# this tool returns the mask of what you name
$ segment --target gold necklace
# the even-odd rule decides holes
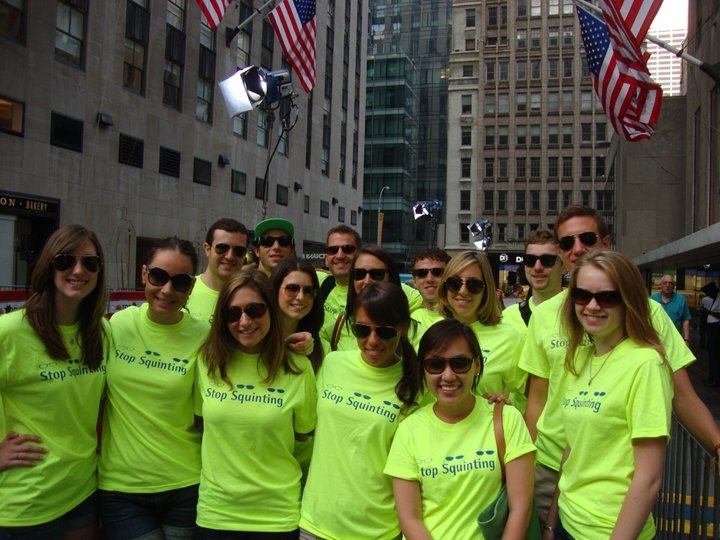
[[[623,335],[611,348],[605,359],[603,361],[595,374],[593,376],[592,369],[592,359],[589,363],[589,373],[588,386],[590,386],[595,378],[599,375],[600,372],[603,368],[606,363],[612,355],[615,349],[627,336]]]

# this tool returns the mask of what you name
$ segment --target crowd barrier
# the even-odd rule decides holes
[[[131,305],[139,305],[145,302],[145,294],[143,290],[109,290],[107,312],[108,317],[114,313]],[[26,289],[12,289],[0,290],[0,314],[6,313],[21,308],[32,292],[30,288]]]

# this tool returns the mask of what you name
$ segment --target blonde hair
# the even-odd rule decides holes
[[[439,301],[445,316],[450,317],[454,316],[449,304],[446,282],[447,278],[457,275],[469,266],[474,264],[479,267],[485,286],[476,314],[478,321],[482,324],[488,326],[495,326],[501,321],[502,315],[500,304],[495,294],[496,286],[488,258],[484,253],[472,251],[465,251],[451,259],[445,268],[438,294]]]

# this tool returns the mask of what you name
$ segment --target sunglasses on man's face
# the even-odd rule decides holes
[[[289,236],[278,236],[264,235],[259,237],[258,243],[260,246],[268,248],[273,246],[277,242],[280,247],[291,247],[293,242]]]
[[[196,277],[189,274],[176,274],[171,276],[166,270],[157,267],[149,266],[147,268],[147,278],[150,284],[158,287],[162,287],[169,281],[170,281],[174,289],[179,292],[187,292],[192,286],[195,281]]]
[[[75,266],[76,262],[79,260],[84,269],[92,273],[97,273],[102,267],[102,257],[89,255],[85,256],[76,256],[69,254],[57,254],[52,260],[52,264],[55,270],[62,272],[70,269]]]
[[[581,306],[586,306],[594,299],[600,308],[607,309],[615,307],[622,303],[622,296],[618,290],[599,291],[596,294],[581,288],[575,287],[570,290],[571,297],[575,304]]]
[[[421,268],[412,270],[413,277],[426,278],[430,272],[434,277],[441,277],[444,271],[444,268],[434,267],[436,268]]]
[[[353,280],[359,281],[364,280],[367,275],[370,275],[370,278],[374,281],[382,281],[387,271],[386,269],[371,269],[355,268],[352,272],[352,276]]]
[[[234,323],[240,320],[244,312],[244,314],[249,318],[254,320],[262,318],[266,313],[268,309],[268,305],[261,303],[249,303],[243,308],[236,306],[227,306],[224,311],[224,316],[227,323]]]
[[[447,358],[438,356],[424,359],[423,365],[426,372],[432,374],[440,374],[444,372],[447,366],[449,366],[453,372],[459,374],[466,373],[471,369],[474,359],[463,356],[459,356]]]
[[[245,258],[248,249],[244,246],[231,246],[227,244],[223,243],[219,243],[214,246],[214,251],[219,255],[225,255],[231,248],[233,253],[236,258],[241,259]]]
[[[445,284],[448,290],[453,293],[458,293],[464,284],[467,290],[472,294],[478,294],[484,290],[486,286],[483,280],[475,278],[462,278],[458,276],[452,276],[445,279]]]
[[[331,255],[337,255],[341,249],[345,255],[351,255],[355,253],[358,248],[354,245],[347,244],[345,245],[335,245],[326,247],[326,254]]]
[[[591,247],[595,245],[599,239],[599,235],[593,232],[584,232],[579,234],[563,236],[558,241],[558,245],[562,251],[568,251],[572,249],[575,243],[575,238],[579,238],[582,244],[587,247]]]
[[[523,257],[523,263],[525,267],[531,268],[535,266],[538,260],[544,268],[550,268],[554,266],[557,261],[559,257],[553,254],[547,254],[536,256],[538,255],[524,254]]]
[[[389,326],[381,326],[358,323],[354,323],[351,327],[352,332],[355,337],[359,339],[365,339],[369,337],[374,330],[378,338],[385,341],[393,340],[397,337],[398,333],[396,328]]]

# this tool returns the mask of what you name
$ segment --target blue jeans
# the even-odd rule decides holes
[[[281,532],[277,533],[271,532],[256,532],[228,531],[216,530],[198,527],[196,539],[199,540],[297,540],[299,537],[299,530],[295,530],[290,532]]]
[[[0,540],[63,540],[65,532],[71,532],[83,529],[97,523],[98,519],[98,498],[97,493],[93,493],[80,504],[62,516],[44,524],[22,527],[0,527]]]
[[[152,494],[139,494],[100,490],[100,511],[105,540],[133,540],[137,539],[150,540],[169,540],[194,538],[195,529],[196,509],[198,498],[198,485]]]

